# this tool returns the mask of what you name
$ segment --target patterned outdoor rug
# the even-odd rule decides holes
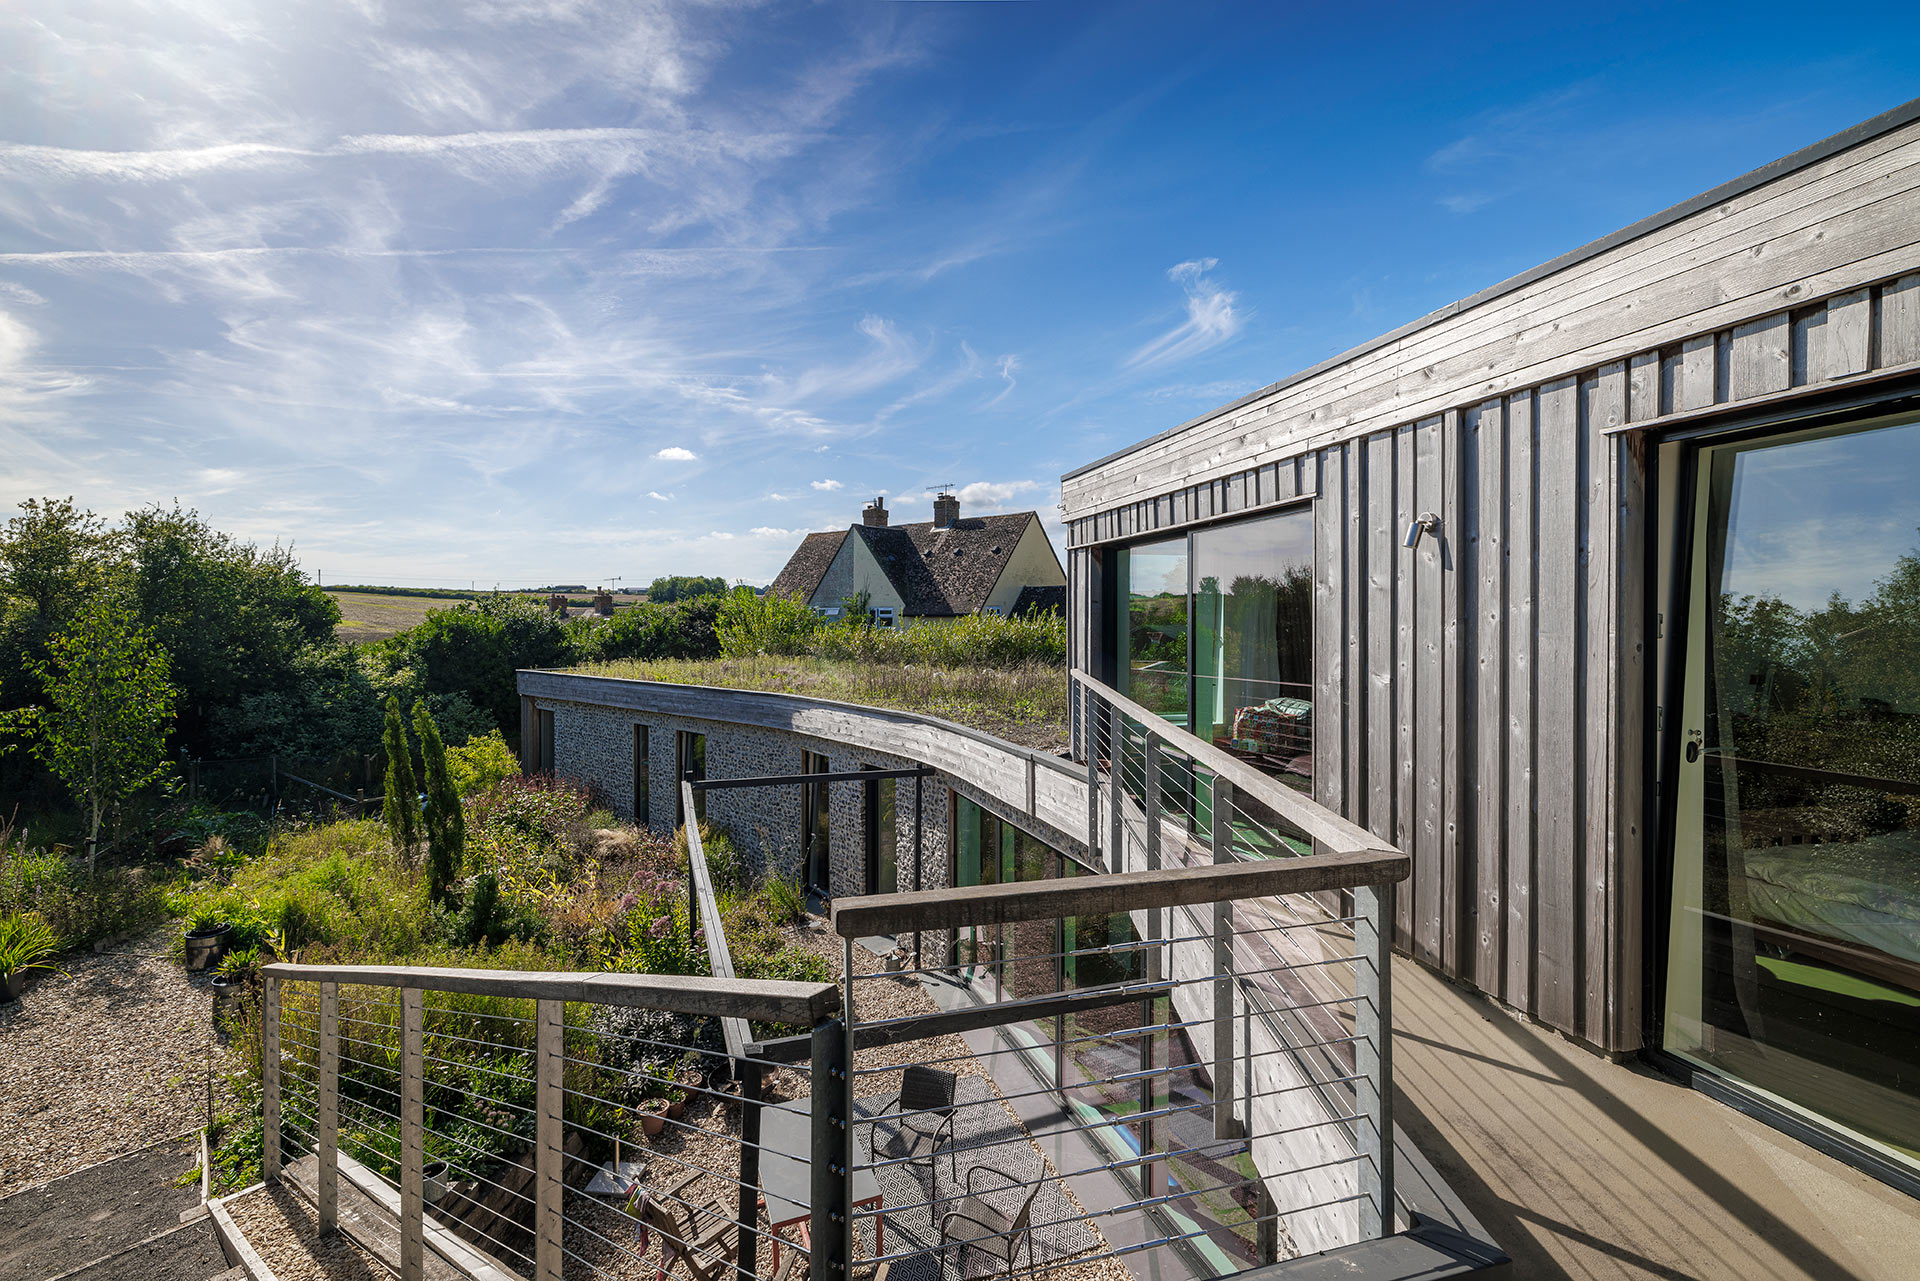
[[[950,1153],[940,1152],[931,1166],[904,1163],[877,1168],[875,1175],[884,1198],[885,1253],[890,1255],[918,1248],[923,1253],[894,1262],[891,1281],[953,1281],[1006,1274],[1006,1268],[985,1252],[953,1246],[941,1258],[939,1225],[944,1214],[958,1207],[970,1169],[978,1166],[994,1172],[973,1176],[976,1194],[1012,1219],[1030,1194],[1034,1197],[1031,1211],[1033,1260],[1042,1268],[1095,1248],[1099,1242],[1055,1178],[1045,1178],[1045,1163],[1005,1103],[992,1096],[983,1078],[967,1076],[958,1081],[953,1133],[958,1152],[958,1180]],[[883,1122],[857,1129],[862,1149],[868,1148],[870,1135],[882,1161],[904,1155],[897,1122]],[[865,1116],[884,1115],[889,1099],[858,1100],[855,1109]],[[1024,1245],[1015,1258],[1015,1270],[1025,1270],[1029,1262]],[[872,1249],[872,1235],[862,1231],[865,1248]],[[1009,1178],[1023,1186],[1009,1186]]]

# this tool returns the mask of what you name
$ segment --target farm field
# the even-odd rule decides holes
[[[452,608],[462,597],[447,595],[395,595],[382,593],[329,590],[341,609],[342,619],[335,633],[340,640],[353,643],[377,642],[420,624],[429,611]],[[568,593],[570,612],[578,614],[591,607],[592,594]],[[614,599],[616,610],[646,601],[645,593],[615,593]],[[523,592],[517,594],[544,600],[547,593]]]

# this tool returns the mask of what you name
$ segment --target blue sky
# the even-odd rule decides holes
[[[704,572],[767,581],[804,531],[847,524],[880,491],[901,519],[926,519],[929,484],[959,483],[968,511],[1039,508],[1055,529],[1059,474],[1919,94],[1920,20],[1911,6],[1850,5],[1843,20],[1812,23],[1798,6],[1284,6],[985,4],[666,5],[517,0],[468,5],[179,3],[68,3],[0,9],[0,515],[26,496],[69,493],[103,513],[176,498],[249,539],[290,542],[327,581],[519,585]]]

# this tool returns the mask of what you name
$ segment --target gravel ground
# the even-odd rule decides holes
[[[204,1123],[206,1102],[205,1068],[211,1036],[211,997],[202,978],[191,978],[170,953],[177,925],[163,925],[113,950],[72,956],[62,963],[65,973],[42,974],[17,1003],[0,1008],[0,1062],[9,1066],[9,1087],[0,1093],[0,1196],[147,1145]]]
[[[272,1186],[223,1203],[244,1236],[281,1281],[391,1281],[392,1274],[343,1234],[323,1244],[317,1236],[317,1215],[306,1202],[285,1186]]]

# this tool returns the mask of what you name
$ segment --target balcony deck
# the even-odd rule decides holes
[[[1514,1277],[1608,1281],[1612,1278],[1763,1281],[1911,1278],[1920,1254],[1920,1216],[1912,1199],[1771,1128],[1642,1065],[1614,1063],[1448,983],[1404,957],[1394,964],[1397,1119],[1472,1213],[1512,1256]]]

